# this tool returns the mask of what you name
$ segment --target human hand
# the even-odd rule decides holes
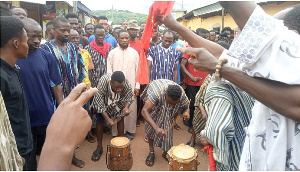
[[[189,120],[190,116],[188,111],[187,111],[183,114],[183,118],[185,121]]]
[[[156,134],[158,137],[162,137],[166,135],[165,131],[162,129],[158,127],[157,127],[156,131],[155,129]]]
[[[193,48],[191,47],[183,48],[179,46],[177,46],[176,49],[181,52],[188,55],[191,55],[191,58],[189,58],[188,62],[193,65],[196,70],[201,70],[199,71],[207,72],[211,74],[215,72],[215,68],[219,60],[208,51],[204,48]]]
[[[204,114],[202,114],[202,118],[203,122],[206,122],[208,120],[206,115]]]
[[[86,135],[90,129],[92,122],[87,112],[83,107],[84,104],[87,103],[90,98],[97,93],[98,90],[96,88],[92,88],[82,93],[82,91],[86,88],[86,84],[82,83],[76,86],[71,92],[68,97],[66,97],[58,107],[53,115],[47,128],[46,142],[51,142],[50,146],[51,145],[56,145],[63,148],[68,149],[74,149],[85,139]]]
[[[202,119],[205,123],[207,120],[207,116],[204,106],[200,105],[199,104],[199,108],[202,115]]]
[[[106,119],[106,121],[109,126],[113,126],[114,125],[114,121],[110,118]]]
[[[175,25],[174,24],[178,23],[174,18],[171,13],[169,15],[164,18],[164,20],[162,20],[163,16],[156,16],[157,20],[157,22],[153,25],[156,26],[164,24],[166,27],[171,28]]]
[[[23,166],[24,166],[26,162],[25,158],[21,157]]]
[[[207,146],[209,143],[206,137],[202,136],[201,135],[200,140],[201,143],[204,147]]]
[[[126,106],[123,110],[125,116],[127,116],[133,111],[130,111]]]
[[[134,91],[134,95],[136,98],[139,94],[139,89],[135,88]]]
[[[195,82],[199,82],[202,78],[198,77],[192,77],[191,79]]]

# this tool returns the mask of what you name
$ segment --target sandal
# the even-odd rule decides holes
[[[83,168],[84,167],[85,163],[84,161],[78,159],[74,156],[73,155],[72,164],[76,166],[76,167]]]
[[[101,156],[103,152],[103,150],[95,150],[93,153],[92,158],[91,156],[91,160],[97,162],[95,161],[99,161]]]
[[[181,128],[177,123],[174,127],[174,129],[179,130],[181,130]]]
[[[145,162],[147,166],[152,167],[154,164],[155,157],[154,152],[149,152],[149,154],[146,159]]]
[[[164,153],[163,151],[162,157],[168,162],[169,161],[166,156],[167,154],[166,150]]]
[[[194,147],[195,146],[195,142],[192,142],[190,141],[185,144],[191,147]]]
[[[91,143],[92,143],[96,142],[96,138],[89,132],[86,137],[87,140]]]

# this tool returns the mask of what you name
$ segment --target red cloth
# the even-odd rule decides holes
[[[135,49],[139,54],[139,56],[141,56],[141,52],[142,48],[141,41],[137,39],[135,42],[133,42],[129,41],[129,46]]]
[[[175,2],[176,1],[155,1],[152,5],[149,10],[149,14],[147,18],[146,25],[141,39],[142,45],[143,53],[140,54],[139,66],[137,76],[137,80],[141,85],[148,84],[149,82],[148,74],[147,69],[147,59],[146,61],[147,51],[150,46],[150,40],[154,33],[153,29],[155,29],[154,24],[158,21],[156,16],[164,16],[163,21],[166,16],[168,16],[172,9]],[[153,18],[153,23],[152,21]]]
[[[216,163],[213,157],[213,146],[210,144],[209,144],[201,150],[204,150],[202,151],[207,150],[208,157],[209,161],[209,171],[217,171],[216,168]]]
[[[103,57],[107,58],[106,57],[106,53],[109,49],[111,45],[112,44],[109,44],[103,40],[103,46],[101,46],[97,45],[96,40],[95,40],[91,42],[90,45],[96,52],[98,52],[103,55]]]
[[[207,77],[208,73],[200,71],[195,71],[193,65],[192,65],[188,62],[187,61],[186,66],[185,66],[189,73],[193,75],[194,77],[198,77],[203,78],[198,82],[194,82],[190,77],[186,76],[185,81],[185,82],[187,85],[196,86],[201,86],[205,78]],[[190,57],[190,55],[184,54],[182,57],[188,60]],[[189,44],[187,47],[191,47]]]

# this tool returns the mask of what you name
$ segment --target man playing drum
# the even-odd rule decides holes
[[[133,100],[133,94],[131,86],[129,82],[125,78],[124,73],[120,71],[116,71],[112,74],[108,73],[101,77],[98,86],[98,93],[94,97],[92,104],[92,106],[97,112],[96,116],[97,116],[96,132],[97,138],[97,142],[98,144],[96,150],[94,151],[91,159],[94,161],[98,161],[103,153],[102,141],[103,137],[103,125],[105,121],[112,126],[118,123],[118,136],[124,136],[124,116],[127,116],[130,112],[129,107]],[[119,118],[121,120],[115,120]]]
[[[162,155],[167,161],[166,155],[168,150],[173,146],[172,133],[172,129],[175,123],[174,121],[180,112],[184,111],[183,116],[184,120],[189,120],[189,115],[187,111],[189,102],[187,97],[184,92],[184,91],[179,85],[174,82],[170,80],[164,79],[159,79],[151,82],[145,89],[141,96],[145,104],[142,110],[142,114],[147,122],[145,126],[145,131],[146,135],[149,139],[149,147],[150,151],[147,157],[145,162],[147,166],[153,166],[155,157],[154,150],[153,146],[159,147],[164,151]]]

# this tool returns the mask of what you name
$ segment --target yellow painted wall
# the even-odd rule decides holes
[[[289,2],[285,2],[278,5],[275,3],[262,6],[261,6],[267,14],[272,15],[272,16],[283,9],[285,9],[285,8],[293,5],[300,4],[300,1],[287,1]]]
[[[20,1],[12,1],[12,7],[20,7]]]
[[[179,22],[184,26],[195,31],[198,28],[204,28],[208,30],[212,30],[215,23],[220,23],[218,24],[222,25],[222,16],[215,16],[204,19],[198,18],[194,18],[187,21],[185,21]],[[299,4],[300,4],[300,1],[289,1],[277,5],[277,3],[268,4],[266,5],[262,5],[263,10],[264,9],[267,14],[272,15],[273,15],[285,8],[292,5]],[[229,27],[233,28],[237,27],[237,26],[231,15],[227,13],[225,17],[224,15],[224,27]]]

